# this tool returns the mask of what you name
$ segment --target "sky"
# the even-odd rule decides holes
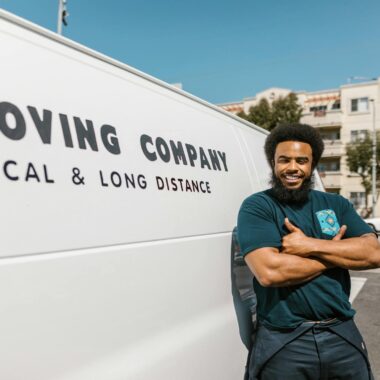
[[[63,28],[64,36],[169,83],[181,83],[185,91],[216,104],[241,100],[271,87],[287,88],[296,91],[315,91],[339,87],[347,82],[349,77],[357,76],[371,78],[380,77],[380,0],[188,0],[67,0],[68,26]],[[57,30],[58,0],[0,0],[0,7],[52,31]]]

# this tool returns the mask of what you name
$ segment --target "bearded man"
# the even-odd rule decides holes
[[[258,326],[249,363],[249,380],[333,380],[367,380],[372,378],[366,347],[353,319],[355,313],[349,301],[350,287],[349,269],[358,270],[380,267],[380,246],[376,236],[368,225],[358,215],[349,201],[339,195],[312,190],[312,176],[324,149],[323,142],[316,129],[306,125],[292,124],[276,127],[268,136],[265,143],[266,158],[272,169],[272,188],[252,195],[243,202],[238,217],[238,240],[246,262],[254,275],[254,287],[257,298],[257,314]]]

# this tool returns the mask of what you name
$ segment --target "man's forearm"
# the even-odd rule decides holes
[[[313,245],[310,253],[308,257],[314,257],[322,259],[332,264],[333,265],[348,269],[354,269],[359,270],[375,268],[380,266],[380,250],[377,240],[373,234],[360,237],[346,239],[337,241],[317,239],[313,239]]]
[[[257,249],[254,253],[247,255],[245,259],[248,265],[261,285],[267,287],[281,287],[299,284],[310,280],[320,275],[325,270],[333,266],[329,263],[317,258],[306,258],[280,253],[276,250],[272,249]]]
[[[322,274],[327,269],[331,268],[333,265],[322,259],[316,258],[305,258],[279,253],[280,261],[277,268],[273,268],[272,279],[272,284],[269,286],[276,287],[280,287],[300,284],[308,281]]]

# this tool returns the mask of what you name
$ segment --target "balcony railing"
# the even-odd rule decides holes
[[[321,178],[323,184],[325,188],[341,188],[342,175],[341,171],[331,171],[323,172],[319,170],[319,174]]]
[[[341,156],[345,154],[344,146],[343,145],[341,140],[327,140],[325,139],[323,140],[325,148],[322,157],[328,157]]]
[[[314,111],[314,117],[322,117],[326,116],[326,110],[316,110],[318,111]]]
[[[301,118],[301,122],[307,124],[317,127],[342,126],[342,114],[341,110],[330,110],[326,111],[321,109],[320,111],[308,112],[304,113]]]

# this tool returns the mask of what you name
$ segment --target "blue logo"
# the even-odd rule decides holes
[[[332,236],[335,236],[338,232],[340,228],[336,215],[334,211],[330,209],[325,209],[327,210],[323,210],[316,212],[317,217],[321,227],[322,233]]]

